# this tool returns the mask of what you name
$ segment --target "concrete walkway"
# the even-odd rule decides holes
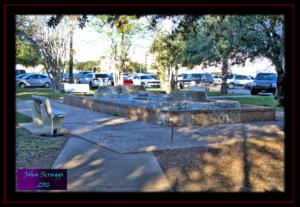
[[[63,104],[58,101],[51,100],[51,105],[60,110],[67,112],[69,116],[65,117],[64,127],[68,129],[70,134],[81,138],[98,145],[119,153],[127,153],[150,152],[156,150],[206,146],[212,144],[216,144],[228,142],[232,142],[238,140],[242,140],[245,134],[247,139],[254,138],[274,138],[281,137],[280,132],[283,127],[283,113],[277,113],[277,117],[278,121],[246,123],[240,124],[225,124],[209,126],[174,127],[173,132],[173,141],[171,138],[171,128],[158,126],[153,124],[130,120],[123,117],[113,116],[107,114],[80,108]],[[31,116],[31,101],[23,101],[17,100],[17,111]],[[25,128],[29,124],[24,124]],[[30,127],[32,128],[32,123]]]
[[[172,190],[161,168],[156,159],[151,152],[135,154],[120,154],[107,150],[78,138],[71,137],[68,141],[55,162],[52,168],[57,169],[68,169],[68,173],[67,178],[68,182],[68,191],[111,192],[125,192],[130,191],[135,192],[172,191]]]
[[[283,127],[284,121],[282,112],[277,112],[277,121],[236,124],[228,124],[209,126],[174,127],[173,142],[171,142],[171,129],[168,127],[163,127],[147,123],[134,121],[120,117],[62,104],[62,102],[57,100],[51,100],[51,106],[68,113],[70,115],[65,118],[64,127],[67,128],[71,136],[61,153],[54,164],[52,168],[63,168],[68,169],[68,190],[73,191],[170,191],[171,189],[166,178],[151,151],[174,148],[198,147],[229,142],[246,139],[275,139],[284,137]],[[16,110],[21,113],[26,115],[31,116],[31,100],[27,101],[17,99],[16,106]],[[29,130],[33,130],[32,124],[29,123],[20,125]]]
[[[74,137],[71,135],[52,167],[54,169],[67,169],[67,191],[82,192],[88,191],[89,192],[150,192],[173,191],[160,166],[152,152],[125,154],[121,154],[104,148],[85,139]],[[74,127],[79,127],[83,125],[89,125],[89,117],[98,116],[90,111],[86,112],[65,106],[61,110],[69,112],[69,118],[66,118],[66,123],[76,123]],[[24,115],[31,116],[31,100],[27,101],[17,99],[16,104],[16,110]],[[34,126],[32,123],[25,123],[19,125],[36,134],[45,131],[40,127]],[[57,107],[56,101],[51,101],[51,105]],[[76,114],[75,119],[71,114]],[[86,124],[83,120],[87,119]],[[95,130],[94,133],[100,133]]]

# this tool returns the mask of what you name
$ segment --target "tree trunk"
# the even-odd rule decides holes
[[[227,85],[227,81],[228,65],[228,60],[227,56],[223,56],[222,72],[222,80],[221,91],[219,91],[223,94],[227,94],[228,92]]]
[[[285,103],[285,94],[284,90],[286,83],[286,74],[281,70],[282,71],[278,71],[277,84],[277,90],[276,94],[275,99],[278,99],[278,105],[276,106],[280,106],[283,107]]]
[[[171,70],[170,67],[167,71],[167,79],[165,81],[165,89],[167,94],[169,94],[171,90]]]
[[[284,106],[285,102],[285,93],[284,89],[286,85],[286,75],[281,61],[277,61],[280,59],[278,58],[271,58],[272,62],[275,66],[276,72],[277,70],[277,89],[275,97],[275,99],[278,99],[278,106]]]
[[[73,18],[71,15],[70,19],[71,23],[70,21],[70,49],[69,53],[70,57],[69,64],[69,83],[74,83],[73,74]]]
[[[178,70],[179,68],[177,64],[175,67],[174,83],[174,90],[178,90],[178,83],[177,85],[178,77]]]
[[[60,83],[59,78],[55,78],[57,77],[53,78],[54,79],[50,81],[52,81],[52,86],[55,94],[60,94],[61,92],[60,87]]]

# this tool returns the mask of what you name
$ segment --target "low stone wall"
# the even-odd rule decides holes
[[[173,98],[173,97],[177,99],[175,100],[184,101],[184,100],[191,101],[196,101],[194,102],[203,101],[207,101],[207,96],[205,91],[186,91],[174,90],[173,92],[172,90],[168,96]]]
[[[266,121],[274,121],[276,109],[272,107],[256,107],[243,104],[241,109],[229,109],[207,110],[176,111],[169,111],[137,106],[130,105],[101,100],[88,96],[64,95],[64,104],[66,104],[113,115],[126,117],[133,120],[147,122],[164,126],[174,126],[184,126],[203,125],[226,124],[249,122]]]
[[[117,86],[110,86],[98,87],[94,94],[94,97],[100,97],[101,95],[116,94],[130,94],[140,92],[145,90],[144,86],[134,85],[119,85]]]

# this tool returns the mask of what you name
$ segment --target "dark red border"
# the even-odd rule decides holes
[[[7,108],[6,103],[7,98],[6,87],[6,71],[7,67],[6,58],[6,39],[7,41],[6,32],[7,25],[6,22],[6,8],[8,7],[21,6],[25,7],[34,6],[56,6],[54,7],[72,6],[76,7],[81,6],[85,6],[122,7],[129,7],[136,6],[145,7],[149,6],[156,7],[169,6],[167,7],[186,6],[201,6],[206,7],[210,6],[217,7],[235,7],[239,6],[264,7],[272,6],[281,7],[292,7],[292,48],[291,46],[292,54],[292,111],[295,112],[295,43],[295,4],[4,4],[3,11],[3,24],[4,32],[3,51],[4,56],[3,67],[3,94],[4,98],[3,111],[3,127],[4,125],[3,133],[4,137],[3,142],[3,161],[4,166],[3,195],[4,200],[3,200],[5,204],[14,204],[21,203],[28,204],[47,203],[56,204],[60,203],[64,204],[69,203],[74,204],[81,203],[102,203],[108,204],[119,203],[130,204],[128,203],[137,204],[176,204],[174,203],[183,204],[183,203],[190,204],[194,204],[198,203],[209,204],[207,203],[216,204],[222,204],[220,203],[229,204],[229,203],[236,204],[242,204],[246,203],[255,204],[295,204],[295,182],[292,182],[292,201],[8,201],[6,189],[7,185],[6,178],[7,180],[6,167],[7,163],[6,162],[6,150],[7,126],[6,122],[7,116],[6,112]],[[292,180],[295,181],[295,113],[292,113]]]

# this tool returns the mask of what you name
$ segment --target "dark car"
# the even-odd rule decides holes
[[[245,84],[244,85],[244,89],[246,89],[251,90],[253,82],[249,82]]]
[[[26,74],[26,71],[22,69],[16,69],[15,75],[18,76],[16,75],[22,74]]]
[[[213,83],[214,81],[214,80],[211,74],[207,73],[195,73],[193,74],[186,74],[182,80],[180,80],[179,85],[180,89],[186,88],[190,88],[192,86],[196,86],[200,84],[201,83]]]
[[[277,85],[277,75],[274,73],[258,73],[255,78],[252,85],[251,91],[251,95],[255,95],[259,93],[260,92],[269,92],[273,93],[274,96],[276,91]]]

